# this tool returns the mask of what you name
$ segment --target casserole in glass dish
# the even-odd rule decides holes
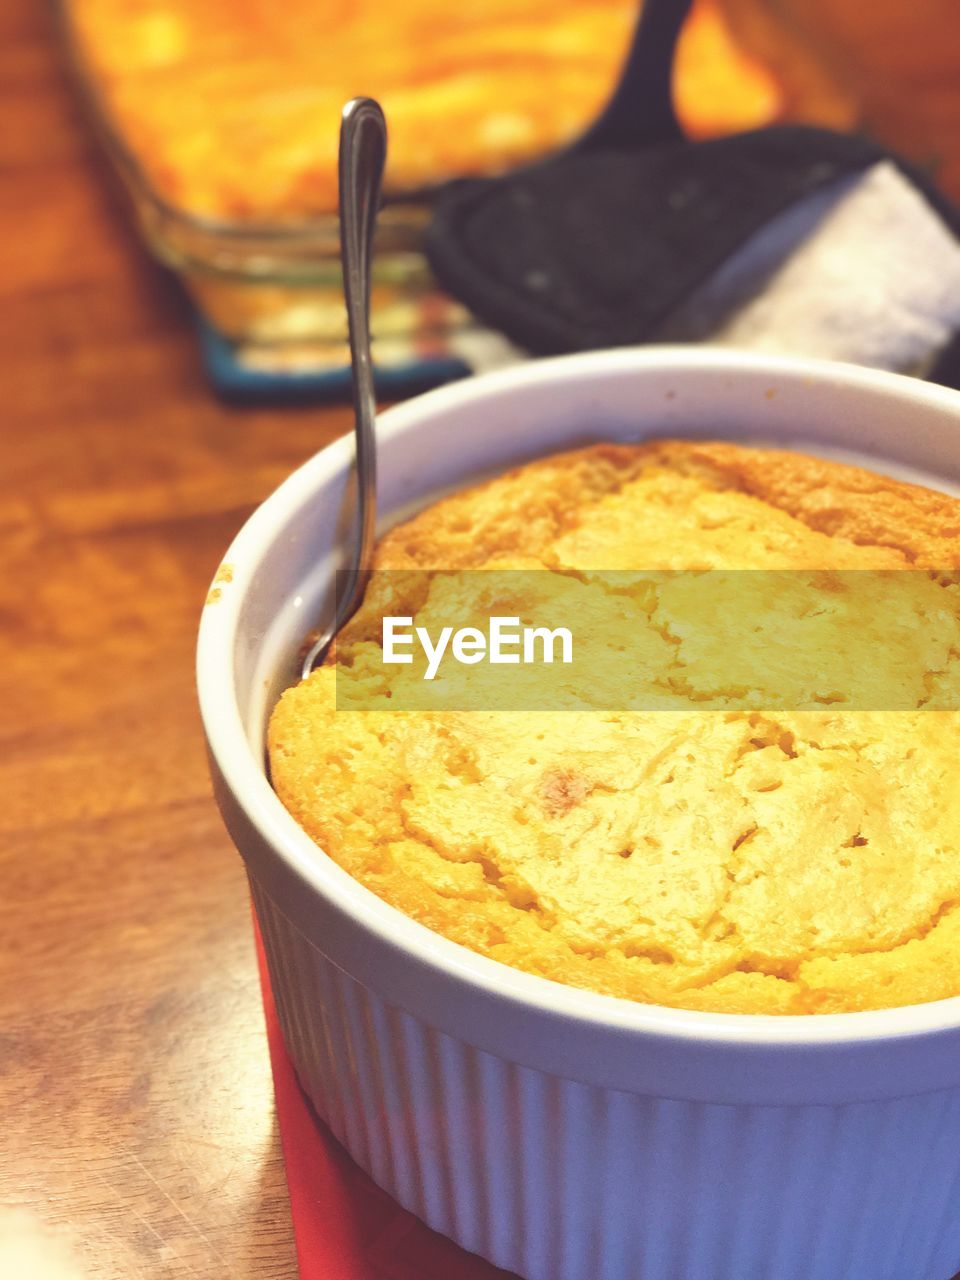
[[[267,4],[265,0],[56,0],[68,56],[95,125],[131,196],[144,237],[160,259],[179,273],[202,314],[257,367],[295,370],[301,363],[343,365],[346,357],[336,222],[336,148],[341,103],[360,92],[380,98],[390,123],[390,150],[374,272],[373,313],[380,365],[449,355],[459,332],[473,323],[466,311],[437,290],[420,250],[432,187],[463,175],[490,175],[549,154],[582,134],[601,112],[617,81],[638,18],[635,0],[548,4],[543,0],[484,0],[465,9],[417,0],[403,6],[372,0],[354,4]],[[777,112],[779,98],[771,80],[737,53],[712,3],[700,4],[686,26],[678,52],[677,96],[686,128],[699,134],[762,123]]]

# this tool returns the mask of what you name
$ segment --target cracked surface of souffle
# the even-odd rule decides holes
[[[336,711],[332,665],[283,695],[270,721],[269,752],[273,783],[283,803],[322,849],[374,893],[438,933],[508,965],[558,981],[629,999],[699,1010],[780,1014],[854,1011],[923,1002],[960,994],[960,714],[952,711],[705,712],[681,707],[665,716],[656,712]],[[378,549],[378,568],[441,569],[540,564],[556,569],[960,569],[960,501],[847,466],[780,451],[661,440],[638,446],[601,445],[540,460],[440,502],[385,536]],[[929,584],[957,614],[956,587],[943,577]]]

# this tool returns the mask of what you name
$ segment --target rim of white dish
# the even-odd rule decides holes
[[[672,1008],[606,995],[543,978],[493,960],[432,931],[385,902],[352,877],[313,841],[282,805],[250,745],[234,692],[233,652],[240,610],[259,558],[283,527],[286,512],[328,477],[349,467],[354,452],[350,433],[315,454],[289,476],[249,517],[222,558],[232,566],[232,581],[220,583],[216,606],[204,608],[198,639],[197,674],[200,705],[208,744],[228,788],[262,839],[278,853],[297,877],[385,945],[405,952],[417,962],[487,996],[616,1031],[741,1046],[829,1046],[925,1035],[960,1028],[960,996],[924,1003],[863,1012],[792,1015],[718,1013]],[[665,372],[706,371],[832,382],[891,394],[903,402],[939,407],[957,416],[960,432],[960,393],[899,375],[831,361],[799,359],[713,349],[662,347],[584,353],[541,360],[446,385],[384,411],[378,418],[378,435],[384,440],[413,429],[427,413],[452,410],[492,394],[577,379],[581,375],[649,368]]]

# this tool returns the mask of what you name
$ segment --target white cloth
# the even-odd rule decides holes
[[[934,209],[890,161],[880,162],[861,175],[845,178],[792,207],[763,227],[673,313],[657,335],[659,341],[692,341],[799,356],[830,358],[907,373],[924,374],[960,325],[960,246]],[[519,363],[526,355],[498,334],[478,328],[465,331],[457,342],[458,353],[477,371]]]
[[[754,297],[733,309],[708,338],[713,343],[772,352],[824,357],[904,372],[923,373],[960,325],[960,246],[934,210],[893,164],[884,160],[838,191],[820,210],[816,196],[807,203],[820,213],[809,233],[797,244]],[[711,282],[715,288],[750,257],[762,257],[761,231]]]

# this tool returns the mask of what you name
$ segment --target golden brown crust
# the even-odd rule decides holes
[[[70,0],[69,12],[108,113],[160,194],[190,212],[219,218],[299,221],[314,214],[335,213],[337,202],[337,130],[341,105],[361,88],[381,100],[391,128],[387,184],[392,191],[419,190],[457,176],[496,172],[546,153],[580,133],[598,113],[614,81],[636,17],[625,0],[600,0],[559,10],[541,0],[485,0],[466,23],[459,6],[355,0],[334,10],[305,0]],[[552,39],[543,38],[544,21],[552,27]]]
[[[919,568],[960,568],[960,501],[922,486],[904,483],[852,465],[770,449],[745,449],[725,442],[692,444],[684,441],[664,441],[652,446],[662,463],[683,469],[687,474],[697,471],[717,485],[746,492],[795,517],[813,530],[860,545],[882,546],[901,552],[905,561]]]
[[[892,479],[852,465],[774,449],[754,449],[727,443],[663,439],[636,445],[596,444],[536,462],[540,484],[531,492],[528,463],[443,500],[386,535],[378,547],[379,568],[476,567],[508,544],[515,553],[535,555],[545,542],[566,532],[586,506],[655,467],[698,481],[713,490],[735,490],[754,497],[828,537],[891,551],[890,567],[960,569],[960,501],[943,493]]]
[[[695,1009],[784,1014],[875,1008],[960,995],[960,790],[955,786],[960,714],[943,711],[704,712],[681,691],[674,716],[648,712],[442,712],[336,711],[333,670],[329,665],[283,696],[270,722],[269,747],[274,784],[285,805],[325,851],[381,897],[441,934],[516,968],[621,997]],[[771,450],[670,440],[634,446],[599,445],[540,460],[443,500],[385,536],[377,552],[380,567],[411,569],[533,564],[559,568],[830,567],[857,569],[960,569],[960,501],[853,467]],[[908,576],[927,602],[960,628],[956,584],[927,573]],[[924,676],[960,660],[960,631],[955,642],[920,658],[915,708],[928,687]],[[413,612],[421,610],[427,575],[411,573],[397,589]],[[362,612],[343,640],[353,662],[369,643]]]
[[[448,496],[386,534],[377,547],[376,567],[390,569],[441,567],[445,569],[475,568],[508,550],[513,554],[535,556],[572,526],[583,509],[619,489],[642,470],[646,462],[654,456],[651,446],[599,444],[546,457],[511,469],[480,484]],[[537,484],[530,486],[531,466],[536,468]]]
[[[296,220],[336,211],[336,128],[342,103],[360,89],[381,100],[390,125],[387,189],[416,190],[453,177],[501,171],[553,151],[595,121],[617,76],[637,18],[633,0],[602,0],[558,6],[545,0],[472,0],[467,21],[459,4],[351,0],[336,7],[299,0],[70,0],[65,5],[110,117],[162,196],[192,212],[230,219]],[[689,17],[679,47],[675,90],[692,137],[759,126],[775,115],[779,90],[767,70],[745,55],[718,12],[698,7]]]

